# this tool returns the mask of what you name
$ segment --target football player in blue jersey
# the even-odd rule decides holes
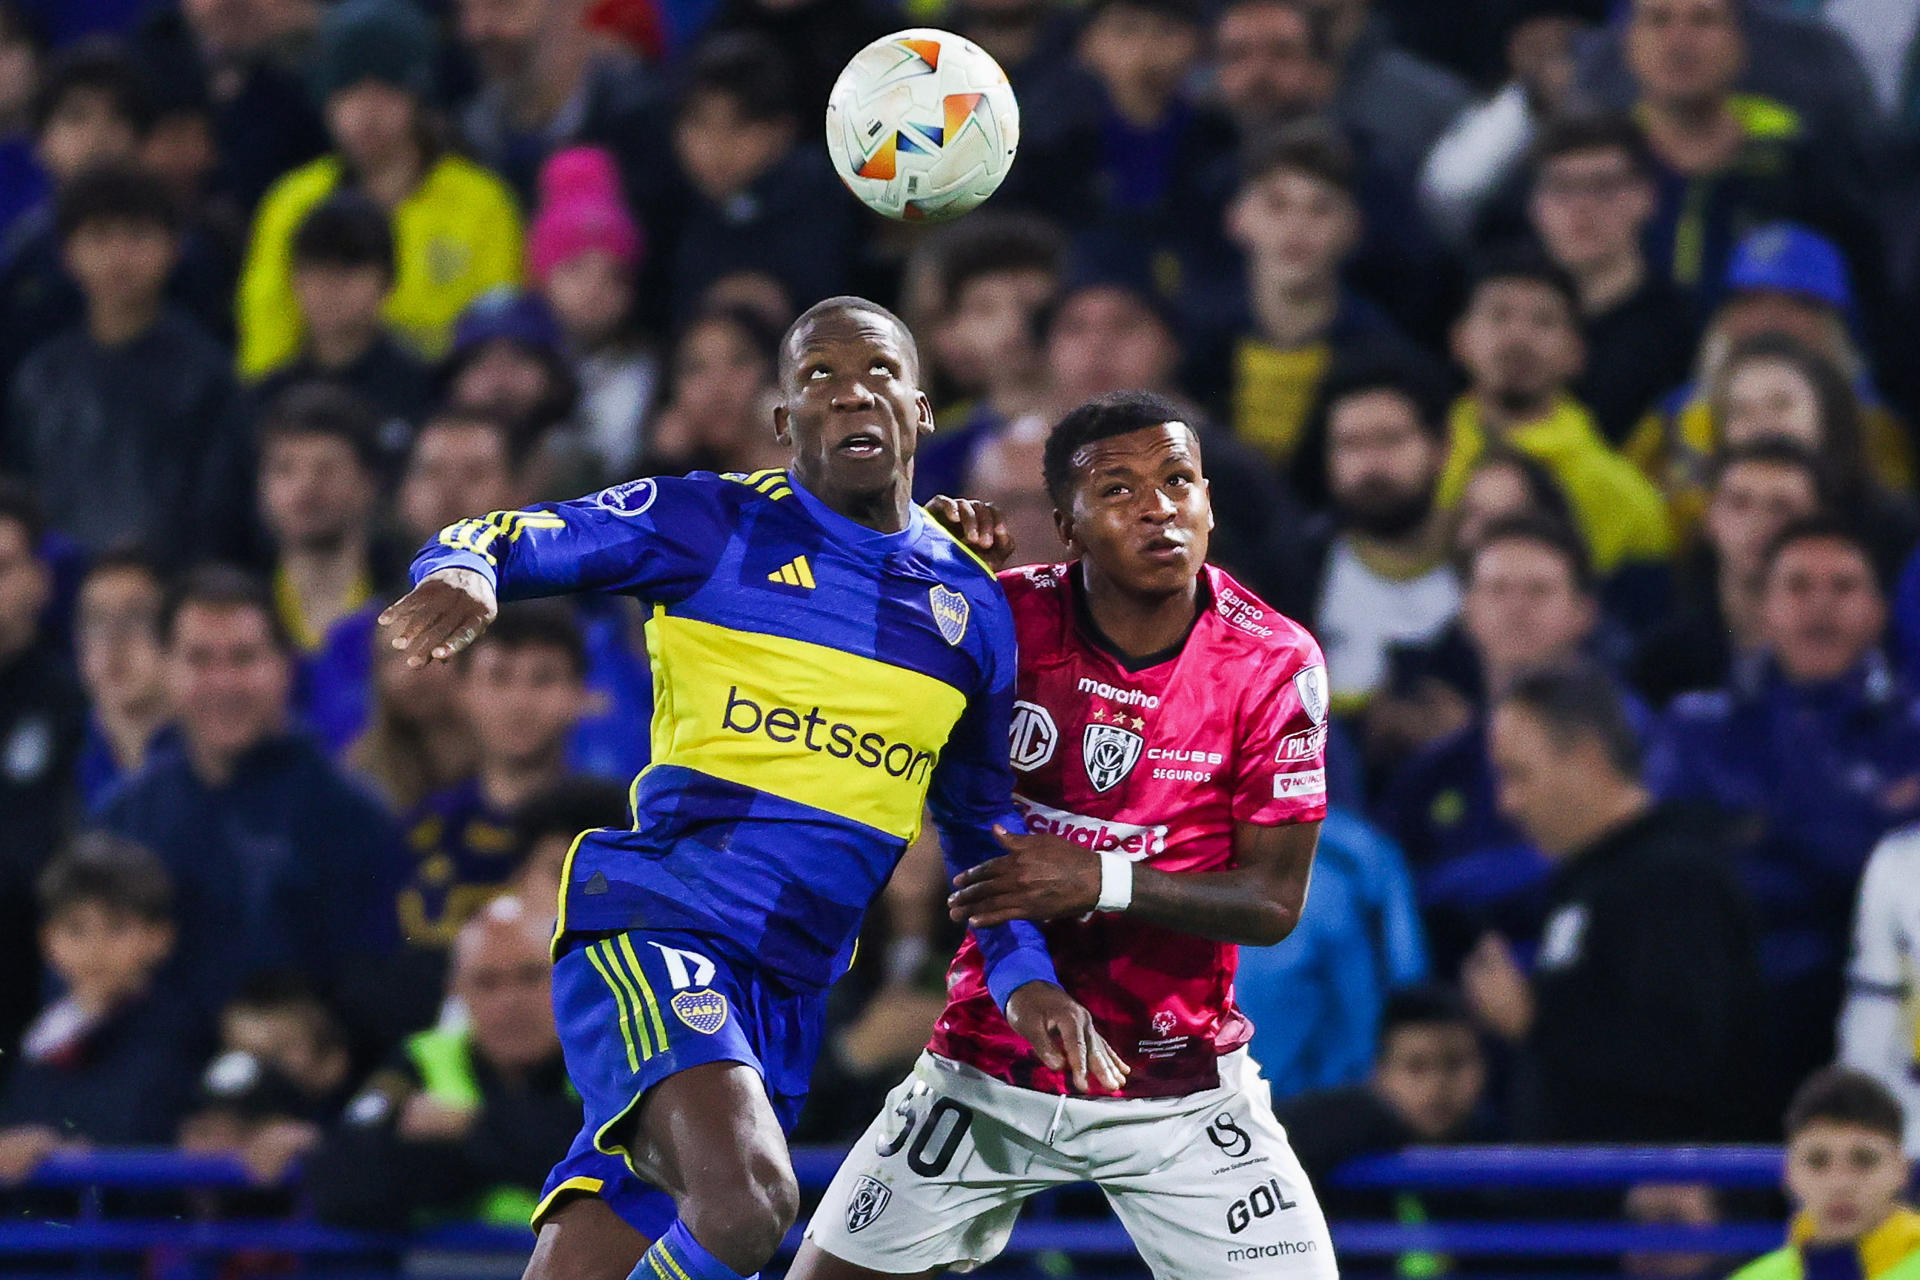
[[[463,521],[443,531],[414,562],[415,589],[380,618],[412,665],[451,658],[484,631],[501,599],[587,589],[635,594],[652,608],[646,632],[655,685],[651,764],[633,781],[633,828],[583,832],[567,857],[555,941],[555,1012],[587,1124],[545,1189],[529,1276],[727,1280],[752,1274],[772,1257],[796,1216],[798,1197],[786,1141],[820,1043],[826,986],[846,968],[864,911],[930,809],[954,870],[997,856],[993,826],[1020,831],[1006,752],[1015,678],[1014,629],[1006,601],[986,565],[910,501],[914,450],[933,424],[912,336],[891,312],[860,298],[832,298],[804,313],[783,339],[774,432],[795,451],[790,471],[633,480],[588,498]],[[1126,1069],[1057,980],[1037,928],[1021,922],[979,931],[993,993],[1012,1027],[1079,1087],[1118,1087]]]

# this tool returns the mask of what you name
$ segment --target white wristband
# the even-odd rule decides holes
[[[1120,852],[1104,851],[1099,854],[1101,861],[1101,874],[1100,891],[1096,909],[1105,912],[1123,912],[1130,906],[1134,885],[1134,863]]]

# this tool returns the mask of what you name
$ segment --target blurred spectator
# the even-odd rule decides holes
[[[641,428],[651,409],[660,376],[659,360],[635,329],[634,274],[644,247],[639,230],[622,199],[611,157],[605,151],[581,147],[557,152],[541,170],[542,203],[529,231],[529,272],[559,324],[581,390],[579,412],[584,437],[601,477],[609,482],[628,479],[642,450]]]
[[[1565,120],[1549,126],[1534,146],[1530,220],[1550,257],[1574,279],[1579,296],[1586,352],[1584,371],[1573,388],[1610,444],[1623,445],[1650,407],[1686,377],[1697,334],[1686,298],[1666,279],[1650,270],[1642,240],[1657,199],[1645,142],[1635,124],[1623,117]]]
[[[802,145],[801,120],[816,128],[819,116],[800,113],[785,48],[751,32],[729,32],[712,38],[693,56],[672,126],[672,148],[682,189],[680,206],[667,226],[648,225],[673,252],[663,264],[673,321],[685,321],[711,283],[739,271],[763,271],[780,282],[793,299],[818,299],[844,292],[853,266],[856,209],[809,131]]]
[[[246,986],[219,1013],[219,1051],[203,1073],[194,1107],[181,1126],[180,1147],[191,1152],[233,1154],[260,1184],[278,1184],[292,1163],[319,1143],[324,1127],[338,1115],[345,1102],[353,1068],[343,1027],[331,1009],[297,978],[266,973]]]
[[[550,967],[546,923],[514,898],[498,899],[462,929],[453,950],[448,993],[465,1011],[465,1026],[416,1032],[368,1083],[308,1165],[307,1184],[322,1218],[335,1224],[393,1229],[433,1217],[474,1219],[525,1228],[548,1170],[566,1153],[580,1123],[580,1103],[568,1085],[550,1000]]]
[[[1312,1090],[1354,1084],[1366,1078],[1381,1032],[1382,1015],[1395,990],[1424,980],[1429,975],[1424,940],[1412,882],[1403,855],[1383,833],[1356,814],[1333,808],[1322,825],[1314,862],[1314,909],[1282,944],[1262,948],[1242,947],[1235,988],[1240,1007],[1255,1027],[1251,1049],[1278,1100]]]
[[[1316,522],[1304,555],[1305,609],[1298,615],[1312,627],[1326,654],[1335,710],[1343,715],[1363,708],[1387,675],[1388,650],[1393,644],[1426,644],[1459,613],[1461,590],[1447,553],[1445,519],[1437,505],[1438,482],[1446,456],[1446,437],[1432,391],[1411,371],[1384,369],[1356,374],[1328,389],[1325,440],[1331,511]]]
[[[432,795],[471,777],[477,763],[476,740],[460,703],[458,681],[451,665],[438,662],[418,669],[407,666],[406,658],[377,627],[369,627],[365,638],[371,683],[365,728],[352,738],[345,752],[346,762],[373,787],[396,813],[410,812]]]
[[[1487,1104],[1488,1062],[1473,1019],[1455,990],[1434,982],[1393,992],[1385,998],[1367,1079],[1278,1101],[1275,1110],[1286,1128],[1291,1145],[1331,1215],[1423,1221],[1438,1204],[1430,1197],[1340,1191],[1330,1183],[1331,1172],[1353,1158],[1416,1146],[1486,1142],[1497,1136]]]
[[[36,1007],[38,960],[34,945],[33,883],[67,831],[75,806],[74,772],[85,721],[85,703],[65,655],[45,632],[43,617],[51,595],[53,579],[37,504],[15,484],[0,480],[0,826],[7,834],[0,842],[0,975],[0,1054],[11,1048]]]
[[[133,51],[162,102],[194,105],[195,114],[203,113],[211,134],[202,142],[213,167],[204,186],[206,196],[245,218],[277,177],[323,153],[327,142],[324,128],[306,85],[274,48],[284,34],[273,5],[252,0],[186,0],[178,6],[150,7],[137,33]]]
[[[1222,376],[1233,434],[1283,468],[1294,462],[1321,401],[1326,379],[1353,368],[1397,361],[1420,366],[1428,360],[1373,306],[1341,285],[1341,268],[1362,236],[1352,154],[1332,131],[1317,123],[1292,126],[1253,145],[1246,162],[1243,181],[1227,213],[1227,232],[1246,254],[1246,290],[1241,334],[1233,339]],[[1311,485],[1301,486],[1309,502],[1320,496]]]
[[[379,206],[357,192],[343,191],[319,203],[301,222],[291,244],[293,293],[304,332],[299,357],[257,384],[255,403],[269,405],[291,385],[322,379],[338,383],[365,399],[382,417],[379,447],[388,460],[403,452],[413,425],[428,408],[434,394],[433,379],[425,363],[389,329],[382,313],[395,285],[394,245],[387,215]]]
[[[565,778],[526,797],[513,814],[517,849],[513,857],[514,870],[508,891],[535,919],[556,917],[566,860],[577,838],[586,830],[624,827],[630,820],[627,788],[619,783],[593,778]]]
[[[122,779],[140,770],[171,717],[158,628],[165,586],[159,565],[143,552],[109,552],[93,560],[78,589],[73,637],[79,672],[91,707],[74,774],[83,809],[92,814]]]
[[[378,463],[374,417],[369,405],[348,389],[322,382],[291,386],[268,407],[258,427],[260,512],[272,550],[272,587],[279,621],[300,654],[314,654],[336,623],[364,607],[391,575],[374,545],[373,522],[378,495]]]
[[[6,469],[26,478],[55,527],[92,551],[135,541],[177,560],[246,550],[249,539],[250,461],[240,403],[225,349],[164,299],[166,279],[179,251],[177,211],[156,179],[129,168],[91,170],[62,188],[58,228],[63,257],[86,298],[85,322],[34,347],[10,386],[5,441]]]
[[[755,312],[732,305],[703,311],[682,330],[673,350],[663,408],[647,433],[648,453],[638,468],[640,474],[681,474],[695,469],[747,472],[786,465],[791,455],[773,436],[771,411],[779,331]]]
[[[1912,442],[1904,425],[1880,397],[1848,327],[1854,304],[1846,264],[1831,241],[1790,223],[1760,227],[1742,240],[1727,274],[1727,296],[1707,328],[1694,381],[1669,394],[1644,420],[1627,446],[1628,453],[1650,475],[1663,476],[1670,492],[1694,482],[1724,430],[1711,402],[1731,353],[1742,344],[1764,338],[1796,342],[1833,366],[1853,391],[1845,400],[1848,419],[1827,424],[1845,473],[1897,490],[1910,489],[1916,476]],[[1854,426],[1852,437],[1838,434],[1838,426]]]
[[[1902,1203],[1912,1169],[1900,1152],[1902,1109],[1898,1100],[1869,1075],[1832,1066],[1809,1077],[1796,1092],[1785,1118],[1786,1142],[1785,1188],[1796,1209],[1787,1245],[1735,1271],[1733,1280],[1798,1280],[1802,1277],[1827,1276],[1861,1280],[1902,1280],[1920,1271],[1920,1214]]]
[[[1809,5],[1768,3],[1764,0],[1735,0],[1743,44],[1739,84],[1749,92],[1788,103],[1807,118],[1807,133],[1855,158],[1870,156],[1880,142],[1871,86],[1841,34],[1828,22],[1805,11]],[[1634,27],[1623,15],[1580,45],[1576,75],[1576,102],[1587,109],[1625,109],[1635,102],[1638,90],[1631,66]],[[1688,25],[1670,6],[1656,16],[1671,25]],[[1707,27],[1717,25],[1718,3],[1706,13]],[[1616,16],[1633,13],[1629,5],[1613,5]]]
[[[539,602],[508,607],[458,663],[458,699],[477,751],[474,775],[449,788],[431,794],[405,819],[416,870],[398,900],[404,937],[415,948],[444,949],[474,911],[499,892],[514,870],[515,818],[521,805],[565,776],[567,740],[587,708],[586,655],[577,622],[564,602]]]
[[[1047,416],[1053,407],[1047,357],[1039,325],[1059,283],[1063,251],[1060,235],[1050,224],[1032,217],[987,215],[955,229],[943,239],[938,272],[940,298],[927,325],[928,347],[942,377],[963,399],[938,409],[939,433],[921,447],[916,456],[915,487],[922,500],[935,494],[963,492],[965,480],[981,447],[1021,419]]]
[[[1780,101],[1736,91],[1749,51],[1745,25],[1760,6],[1737,0],[1632,0],[1625,36],[1626,61],[1637,87],[1634,109],[1654,158],[1659,202],[1647,237],[1654,271],[1698,298],[1703,315],[1718,299],[1719,285],[1738,236],[1759,221],[1796,216],[1830,232],[1866,265],[1880,254],[1857,179],[1829,136],[1810,135],[1801,116]]]
[[[955,0],[944,7],[943,26],[973,41],[988,52],[1003,69],[1021,101],[1050,102],[1061,92],[1070,92],[1074,80],[1070,59],[1075,17],[1050,0]]]
[[[1709,801],[1736,818],[1741,870],[1761,911],[1764,968],[1781,1031],[1776,1096],[1829,1055],[1840,999],[1847,926],[1860,873],[1875,842],[1896,825],[1920,819],[1920,715],[1910,690],[1890,673],[1883,655],[1887,610],[1867,546],[1844,523],[1817,517],[1790,525],[1774,540],[1763,562],[1759,627],[1766,651],[1736,668],[1726,688],[1677,698],[1656,726],[1648,751],[1647,784],[1664,799]]]
[[[1551,472],[1537,459],[1503,445],[1490,448],[1474,461],[1458,501],[1449,513],[1451,526],[1449,540],[1452,555],[1461,561],[1471,556],[1486,532],[1496,522],[1513,515],[1533,515],[1573,529],[1576,525],[1571,505]]]
[[[519,470],[524,456],[511,426],[498,417],[476,411],[443,409],[419,424],[395,500],[395,517],[407,545],[417,548],[446,527],[468,517],[492,511],[517,509],[528,501]]]
[[[1321,113],[1329,107],[1339,86],[1339,70],[1332,56],[1328,24],[1313,0],[1230,0],[1218,8],[1213,34],[1213,64],[1219,96],[1244,140]]]
[[[1341,68],[1340,86],[1334,102],[1334,115],[1368,155],[1396,173],[1415,174],[1435,142],[1469,101],[1469,89],[1454,73],[1426,62],[1394,44],[1385,18],[1373,12],[1373,0],[1312,0],[1327,22],[1330,45]]]
[[[1443,504],[1457,502],[1474,460],[1491,443],[1502,443],[1542,461],[1565,491],[1598,572],[1608,575],[1629,561],[1656,561],[1666,557],[1670,544],[1667,516],[1658,492],[1601,437],[1589,412],[1570,392],[1585,363],[1577,289],[1564,272],[1543,258],[1519,253],[1490,260],[1479,273],[1466,310],[1453,330],[1453,354],[1469,375],[1469,391],[1455,403],[1450,420],[1452,447],[1441,489]]]
[[[42,917],[38,940],[47,967],[59,982],[60,995],[43,1009],[25,1036],[18,1061],[0,1093],[0,1186],[29,1175],[46,1155],[63,1147],[168,1142],[191,1094],[198,1043],[190,1020],[157,986],[155,978],[174,944],[173,891],[165,868],[148,849],[98,832],[79,836],[44,872],[37,885]]]
[[[1854,919],[1847,996],[1838,1030],[1839,1060],[1871,1075],[1900,1100],[1906,1113],[1905,1151],[1910,1158],[1920,1157],[1920,1008],[1912,1002],[1920,986],[1920,887],[1920,827],[1910,827],[1887,836],[1875,849],[1862,878]]]
[[[565,498],[592,487],[591,467],[571,426],[580,391],[561,348],[562,336],[553,314],[540,295],[502,288],[480,297],[463,311],[454,330],[452,347],[441,369],[449,408],[496,417],[512,425],[516,448],[526,460],[522,479],[535,498]]]
[[[244,573],[218,566],[193,570],[171,591],[160,622],[169,686],[180,733],[153,749],[145,766],[108,799],[100,816],[107,827],[150,845],[173,871],[177,888],[179,942],[169,981],[207,1010],[217,1009],[248,979],[265,970],[296,970],[326,993],[355,954],[386,952],[395,942],[393,895],[404,869],[398,832],[375,800],[338,772],[314,746],[287,729],[294,657],[266,588]]]
[[[1599,618],[1594,582],[1579,542],[1564,527],[1524,513],[1492,523],[1467,561],[1460,631],[1466,641],[1468,663],[1454,670],[1437,644],[1432,667],[1422,672],[1409,654],[1390,701],[1376,699],[1369,722],[1391,715],[1386,727],[1410,736],[1424,730],[1429,743],[1398,767],[1377,808],[1382,822],[1422,873],[1471,855],[1487,859],[1500,855],[1509,880],[1461,887],[1467,897],[1444,913],[1429,897],[1422,900],[1436,934],[1436,955],[1446,956],[1462,939],[1439,925],[1461,912],[1474,919],[1526,888],[1539,868],[1517,832],[1499,810],[1482,709],[1530,672],[1569,665],[1591,645]]]
[[[323,101],[332,153],[283,175],[264,196],[257,212],[238,294],[239,369],[247,378],[258,378],[298,358],[304,330],[294,287],[291,248],[299,227],[313,208],[340,189],[358,190],[386,211],[392,220],[397,270],[384,312],[391,327],[429,359],[445,352],[455,320],[468,303],[491,288],[519,282],[523,232],[511,193],[497,177],[439,144],[428,118],[437,50],[432,25],[408,0],[347,0],[327,9],[313,55],[314,88]]]
[[[720,10],[711,27],[716,32],[750,34],[784,50],[792,64],[795,108],[810,122],[822,118],[831,87],[850,58],[864,46],[901,26],[893,5],[876,0],[721,0]]]
[[[18,217],[45,199],[48,183],[33,154],[33,106],[45,51],[44,43],[23,9],[16,3],[0,3],[0,249],[8,243],[8,232]]]
[[[1768,547],[1784,528],[1827,507],[1827,485],[1820,457],[1795,440],[1763,437],[1724,448],[1714,465],[1700,544],[1693,553],[1683,607],[1642,640],[1633,660],[1633,685],[1659,707],[1682,692],[1725,685],[1736,666],[1762,648],[1762,570]]]
[[[1502,937],[1485,935],[1462,971],[1463,988],[1476,1016],[1499,1037],[1521,1048],[1531,1104],[1524,1109],[1520,1129],[1542,1141],[1666,1142],[1734,1139],[1753,1136],[1761,993],[1751,906],[1715,845],[1715,828],[1655,801],[1640,780],[1640,743],[1607,674],[1591,667],[1535,673],[1515,682],[1494,705],[1489,738],[1502,809],[1554,865],[1545,924],[1529,975],[1520,969]]]
[[[459,38],[478,66],[481,85],[456,116],[461,139],[477,159],[512,185],[524,208],[533,205],[537,175],[549,155],[578,143],[611,148],[633,169],[653,163],[646,149],[659,144],[658,96],[651,77],[631,52],[589,30],[586,0],[459,0],[456,6]]]

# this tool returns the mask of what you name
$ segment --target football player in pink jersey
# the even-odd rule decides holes
[[[1246,1048],[1252,1028],[1233,1000],[1238,944],[1275,944],[1298,923],[1325,804],[1326,672],[1314,638],[1206,561],[1212,516],[1198,438],[1171,401],[1131,391],[1100,398],[1070,412],[1050,433],[1043,463],[1058,532],[1072,560],[1000,575],[1015,617],[1021,658],[1009,749],[1028,835],[1000,835],[1009,853],[960,875],[949,905],[955,918],[979,927],[1015,919],[1041,920],[1060,978],[1128,1068],[1121,1086],[1091,1089],[1041,1061],[995,1007],[971,939],[951,964],[947,1005],[921,1058],[843,1165],[815,1215],[789,1280],[857,1280],[971,1268],[1002,1250],[1025,1198],[1051,1185],[1098,1183],[1159,1280],[1244,1276],[1330,1278],[1337,1273],[1324,1219]],[[987,539],[991,524],[967,509],[968,534]]]

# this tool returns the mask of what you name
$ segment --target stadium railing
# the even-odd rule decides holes
[[[431,1272],[446,1276],[515,1275],[532,1242],[525,1229],[456,1223],[401,1236],[328,1228],[302,1213],[286,1219],[203,1221],[110,1213],[109,1192],[135,1199],[170,1193],[260,1191],[238,1160],[157,1149],[127,1149],[55,1154],[38,1167],[24,1189],[72,1195],[76,1212],[53,1219],[12,1217],[0,1225],[0,1274],[157,1274],[184,1280],[215,1274],[222,1260],[239,1255],[284,1255],[307,1262],[306,1274],[391,1274],[395,1258],[432,1255],[443,1259]],[[1413,1193],[1615,1192],[1646,1183],[1706,1184],[1725,1191],[1763,1192],[1779,1185],[1782,1157],[1778,1147],[1546,1147],[1492,1146],[1414,1149],[1352,1161],[1334,1173],[1331,1187],[1346,1192]],[[1629,1254],[1682,1254],[1745,1258],[1777,1246],[1782,1236],[1778,1221],[1735,1221],[1702,1226],[1628,1222],[1614,1216],[1542,1217],[1529,1215],[1435,1221],[1335,1220],[1334,1244],[1348,1271],[1388,1272],[1410,1255],[1454,1259],[1519,1260],[1603,1260]],[[1039,1201],[1014,1232],[1009,1257],[1044,1260],[1049,1256],[1118,1264],[1135,1255],[1127,1236],[1113,1219],[1076,1220]],[[803,1188],[818,1192],[832,1176],[844,1153],[834,1148],[797,1148],[796,1171]],[[447,1257],[468,1259],[464,1269],[444,1264]],[[123,1265],[128,1255],[144,1255],[138,1265]]]

